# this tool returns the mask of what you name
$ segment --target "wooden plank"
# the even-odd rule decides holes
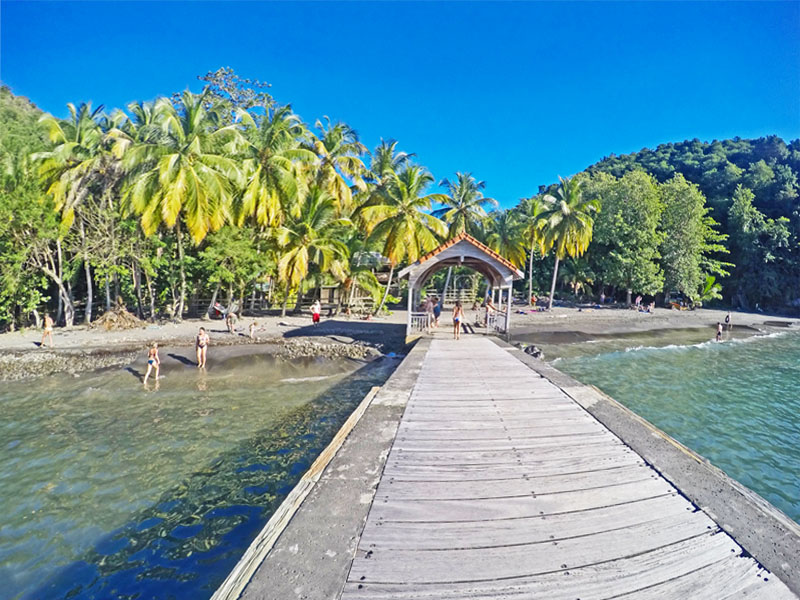
[[[457,500],[412,500],[394,499],[375,502],[370,510],[370,517],[386,521],[408,521],[429,523],[505,519],[564,513],[615,505],[675,493],[675,489],[662,479],[653,479],[648,477],[640,481],[625,483],[587,490],[568,491],[563,493],[504,497],[494,497],[490,488],[485,498]]]
[[[342,595],[342,600],[485,600],[496,600],[509,598],[559,600],[593,600],[610,598],[623,593],[636,592],[644,587],[670,581],[687,573],[729,560],[731,545],[722,535],[707,535],[693,538],[634,556],[594,564],[578,568],[574,567],[552,573],[468,583],[443,583],[435,585],[415,584],[391,584],[350,578]],[[670,599],[694,597],[690,595]]]
[[[467,548],[427,551],[394,549],[385,551],[375,547],[368,558],[355,558],[349,580],[394,583],[422,583],[426,584],[477,581],[543,574],[583,567],[603,562],[632,556],[696,537],[713,535],[707,530],[709,519],[702,513],[688,513],[631,526],[624,530],[607,531],[584,537],[543,543],[537,543],[493,548],[491,552]]]
[[[647,478],[655,479],[658,475],[650,469],[642,469],[636,463],[622,468],[587,472],[569,475],[561,473],[543,477],[529,476],[496,480],[489,486],[484,480],[458,481],[419,481],[399,479],[391,476],[382,478],[375,500],[391,499],[412,500],[440,500],[478,498],[485,497],[489,494],[493,496],[506,496],[561,493],[569,491],[586,490],[604,487],[608,485],[640,481]]]
[[[635,502],[573,513],[502,520],[465,522],[440,522],[433,526],[429,523],[403,522],[390,522],[369,520],[362,535],[365,545],[371,548],[375,546],[385,549],[425,550],[462,547],[474,548],[554,541],[578,537],[613,529],[620,529],[669,516],[683,515],[686,511],[686,505],[676,501],[672,495],[666,495]]]

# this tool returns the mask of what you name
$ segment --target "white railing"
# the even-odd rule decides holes
[[[430,329],[430,324],[431,314],[427,312],[412,312],[410,318],[409,329],[409,333],[422,332],[429,333]]]
[[[501,333],[505,333],[507,328],[506,318],[506,314],[490,311],[487,316],[487,331],[495,331]]]

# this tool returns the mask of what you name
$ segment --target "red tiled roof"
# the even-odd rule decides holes
[[[449,240],[430,252],[419,258],[416,262],[420,264],[428,260],[448,248],[463,240],[467,241],[495,259],[515,273],[521,272],[515,265],[473,237],[464,232]]]

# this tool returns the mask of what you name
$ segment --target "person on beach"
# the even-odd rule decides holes
[[[155,380],[158,382],[160,370],[160,360],[158,352],[158,343],[154,343],[148,352],[147,365],[147,370],[143,380],[143,384],[146,385],[149,377],[152,370],[155,369]]]
[[[44,345],[45,338],[49,338],[49,347],[53,348],[53,327],[54,323],[53,320],[48,313],[45,313],[44,318],[44,328],[42,338],[40,343],[40,347],[43,347]]]
[[[600,296],[600,304],[603,305],[605,304],[605,299],[606,299],[605,295],[603,291],[601,291]]]
[[[254,334],[258,325],[257,322],[254,321],[250,324],[249,329],[249,335],[250,339],[254,339]]]
[[[722,338],[722,325],[719,321],[717,324],[716,342],[721,342]]]
[[[434,327],[438,327],[439,323],[439,319],[441,314],[441,305],[439,302],[437,297],[434,297],[433,300],[434,305],[433,308],[433,318],[434,316],[433,325]]]
[[[232,312],[228,312],[226,316],[226,325],[229,333],[234,334],[235,332],[235,323],[237,318],[236,314]]]
[[[731,318],[731,314],[729,311],[726,315],[725,319],[726,329],[730,330],[732,327]]]
[[[463,321],[463,310],[460,301],[457,301],[454,307],[453,312],[454,334],[454,339],[458,340],[460,337],[461,322]]]
[[[640,309],[642,300],[642,296],[641,295],[637,295],[635,299],[635,304],[637,311]]]
[[[320,320],[321,310],[321,304],[318,299],[313,302],[311,309],[312,315],[312,322],[315,327],[319,324]]]
[[[207,348],[210,342],[210,338],[203,327],[200,327],[196,340],[196,346],[197,368],[205,368],[207,356]]]

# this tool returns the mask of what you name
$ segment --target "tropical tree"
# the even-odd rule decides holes
[[[175,229],[180,275],[180,293],[176,317],[181,318],[185,304],[186,286],[182,224],[184,222],[195,244],[199,244],[209,232],[219,230],[231,217],[231,207],[236,183],[240,182],[241,174],[236,160],[222,154],[222,143],[233,134],[234,126],[218,127],[219,115],[213,110],[206,107],[206,93],[196,95],[186,90],[181,97],[178,107],[163,98],[157,101],[155,108],[160,114],[163,137],[135,144],[124,153],[123,163],[130,174],[130,181],[124,197],[126,209],[140,215],[142,228],[146,235],[152,235],[161,224]]]
[[[277,265],[278,279],[286,286],[281,315],[285,316],[287,303],[291,292],[299,289],[303,281],[309,273],[310,265],[315,265],[321,272],[330,272],[340,281],[347,277],[341,263],[348,259],[348,248],[341,240],[341,228],[351,226],[351,220],[337,216],[338,210],[337,202],[327,190],[313,183],[298,203],[294,210],[287,212],[283,225],[275,229],[274,237],[281,254]]]
[[[496,207],[499,203],[493,198],[484,197],[482,191],[486,185],[484,181],[478,181],[469,173],[457,172],[455,182],[444,178],[439,185],[447,189],[447,194],[441,201],[442,207],[434,210],[432,214],[448,224],[448,238],[452,239],[462,233],[466,233],[474,237],[478,236],[483,222],[487,214],[487,209]]]
[[[265,115],[257,121],[248,111],[239,110],[239,118],[245,128],[241,138],[243,154],[242,169],[246,178],[244,189],[240,197],[237,223],[241,226],[247,218],[253,218],[256,223],[263,227],[279,225],[286,212],[303,192],[304,176],[298,165],[313,165],[318,157],[310,150],[299,145],[308,133],[298,116],[292,113],[289,105],[275,108],[264,107]]]
[[[539,217],[548,207],[540,195],[522,199],[517,209],[522,226],[524,239],[529,249],[528,282],[528,296],[529,302],[533,292],[533,269],[534,255],[538,254],[542,258],[546,253],[546,241],[544,233],[544,222]]]
[[[587,259],[584,257],[571,258],[563,262],[562,272],[560,278],[562,282],[566,283],[569,288],[576,297],[586,293],[591,294],[595,276]]]
[[[316,182],[319,187],[327,191],[336,202],[337,210],[340,215],[349,214],[353,208],[353,196],[348,178],[352,181],[355,188],[361,191],[367,189],[363,177],[366,173],[366,168],[360,157],[367,153],[367,148],[360,142],[356,131],[343,122],[331,123],[329,118],[325,116],[326,124],[317,119],[315,126],[322,134],[311,142],[310,147],[318,156],[319,164],[316,173]]]
[[[423,254],[435,248],[439,241],[447,232],[447,226],[439,219],[424,211],[430,209],[432,202],[440,202],[444,199],[442,194],[424,194],[426,188],[434,181],[433,176],[423,168],[415,165],[409,165],[399,173],[391,174],[385,186],[372,195],[357,211],[359,219],[365,226],[369,234],[369,240],[379,240],[383,247],[382,253],[390,260],[390,271],[384,294],[380,304],[376,310],[376,314],[382,309],[387,299],[395,268],[403,260],[413,262]]]
[[[513,210],[499,210],[490,214],[486,222],[486,244],[493,250],[511,262],[518,267],[524,264],[526,258],[524,233],[522,224]]]
[[[378,186],[383,185],[389,178],[393,174],[397,173],[404,168],[415,154],[397,150],[397,140],[382,140],[372,153],[370,164],[368,171],[367,178],[373,185]]]
[[[547,193],[543,198],[550,206],[538,216],[543,223],[544,247],[555,250],[555,263],[548,304],[548,311],[552,308],[553,299],[560,260],[568,256],[573,258],[581,256],[587,249],[592,238],[594,220],[593,215],[600,210],[599,200],[586,200],[582,197],[581,182],[578,178],[561,178],[555,197]]]
[[[452,182],[445,178],[438,184],[446,188],[448,193],[442,201],[443,206],[433,211],[433,215],[448,224],[448,240],[462,233],[466,233],[475,237],[479,236],[484,221],[487,215],[486,208],[497,206],[497,201],[492,198],[485,198],[482,191],[485,187],[485,182],[476,180],[470,173],[456,172],[456,180]],[[440,304],[443,304],[450,281],[453,267],[448,267],[444,288],[440,297]]]
[[[53,199],[55,210],[61,213],[61,230],[56,240],[58,257],[63,257],[62,248],[63,235],[74,223],[77,210],[84,204],[93,190],[105,195],[114,187],[122,172],[113,156],[104,151],[104,134],[99,124],[103,107],[92,110],[91,103],[84,103],[78,106],[68,103],[69,120],[63,121],[48,114],[42,116],[39,121],[45,128],[53,148],[33,155],[32,159],[38,163],[40,177],[46,193]],[[84,223],[82,219],[79,224],[81,252],[86,278],[87,292],[86,323],[91,321],[93,296],[92,277]],[[64,285],[64,266],[60,260],[48,271],[55,274],[55,282],[59,290],[60,302],[64,304],[67,326],[72,325],[74,310],[72,299]]]

